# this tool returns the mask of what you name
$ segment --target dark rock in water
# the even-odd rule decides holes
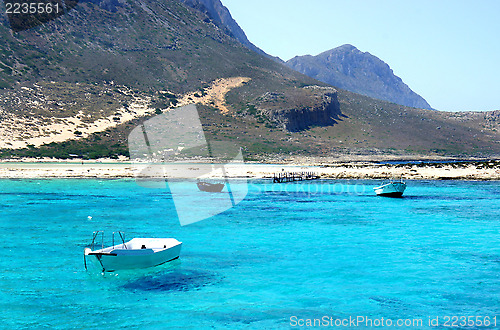
[[[352,45],[344,45],[339,47],[329,50],[315,56],[308,55],[295,57],[285,62],[288,66],[304,74],[333,86],[379,99],[389,101],[398,104],[418,108],[431,109],[431,106],[420,96],[414,92],[398,77],[393,72],[389,65],[367,52],[362,52]]]

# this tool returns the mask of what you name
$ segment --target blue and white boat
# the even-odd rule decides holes
[[[102,268],[102,272],[111,272],[119,270],[145,268],[157,266],[179,258],[182,244],[183,243],[174,238],[135,238],[125,243],[123,233],[119,232],[122,243],[108,247],[94,250],[95,240],[100,232],[95,232],[90,248],[85,248],[84,252],[85,262],[85,266],[87,269],[86,259],[88,255],[98,267]],[[114,232],[113,234],[113,242],[114,240]]]
[[[395,197],[402,197],[403,194],[406,188],[406,183],[401,179],[397,181],[392,180],[377,187],[373,188],[375,192],[378,196]]]

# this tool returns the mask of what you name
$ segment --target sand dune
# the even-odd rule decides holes
[[[200,103],[205,105],[209,105],[220,109],[223,114],[229,112],[225,100],[225,96],[231,89],[242,86],[246,82],[250,81],[250,78],[246,77],[232,77],[230,78],[226,78],[218,79],[213,82],[209,88],[205,89],[205,95],[202,95],[198,92],[192,92],[185,95],[179,101],[179,106],[186,105],[192,103]]]
[[[25,148],[30,145],[36,147],[53,142],[60,142],[85,138],[94,133],[101,132],[134,119],[153,114],[155,110],[151,108],[151,97],[136,97],[127,108],[120,108],[114,114],[89,123],[82,120],[86,114],[81,111],[75,116],[61,118],[51,117],[23,117],[0,110],[2,120],[0,124],[0,148],[16,149]],[[215,80],[205,91],[204,96],[197,92],[190,92],[180,97],[177,106],[181,106],[193,103],[200,103],[213,106],[224,112],[229,112],[225,102],[225,95],[232,89],[240,86],[251,78],[241,77],[228,78]]]

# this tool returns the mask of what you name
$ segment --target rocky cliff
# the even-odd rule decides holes
[[[269,56],[269,55],[249,41],[245,33],[232,17],[228,9],[222,4],[220,0],[180,0],[187,5],[207,15],[216,25],[225,30],[228,34],[232,36],[242,44],[248,48],[262,55]]]
[[[329,87],[309,86],[304,88],[295,90],[287,94],[267,92],[256,100],[256,105],[262,114],[278,126],[291,132],[296,132],[305,130],[314,126],[330,126],[335,124],[344,116],[341,111],[336,89]],[[283,99],[288,99],[284,106]]]
[[[371,97],[392,102],[398,104],[418,108],[431,109],[431,106],[420,96],[414,92],[398,77],[393,72],[389,65],[367,52],[362,52],[352,45],[344,45],[314,56],[308,55],[295,57],[286,62],[288,66],[298,71],[311,77],[334,86]]]

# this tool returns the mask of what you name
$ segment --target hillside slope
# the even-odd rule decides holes
[[[44,25],[20,32],[11,32],[6,18],[0,16],[0,139],[1,157],[22,156],[54,156],[64,158],[75,154],[92,158],[106,156],[128,155],[127,134],[143,121],[176,106],[188,103],[198,103],[207,138],[233,140],[243,147],[246,158],[263,160],[294,155],[328,156],[344,154],[389,154],[499,155],[498,113],[444,113],[399,106],[328,86],[248,49],[216,24],[204,13],[189,7],[177,0],[141,1],[93,0],[79,2],[72,11]]]
[[[291,77],[299,75],[258,56],[244,47],[200,12],[192,9],[175,0],[151,1],[132,1],[128,2],[111,0],[97,1],[83,0],[69,13],[46,24],[26,31],[11,33],[6,17],[1,17],[0,34],[2,41],[0,45],[0,76],[3,88],[14,87],[18,84],[42,80],[55,81],[99,83],[103,81],[111,81],[144,90],[168,89],[177,92],[184,92],[198,87],[217,78],[233,76],[247,72],[251,75],[268,70],[276,71]]]
[[[220,27],[226,30],[228,34],[232,36],[242,44],[251,50],[252,50],[259,54],[269,56],[269,55],[249,41],[245,33],[238,24],[232,17],[228,9],[222,4],[220,0],[181,0],[187,5],[207,15],[211,19]]]

